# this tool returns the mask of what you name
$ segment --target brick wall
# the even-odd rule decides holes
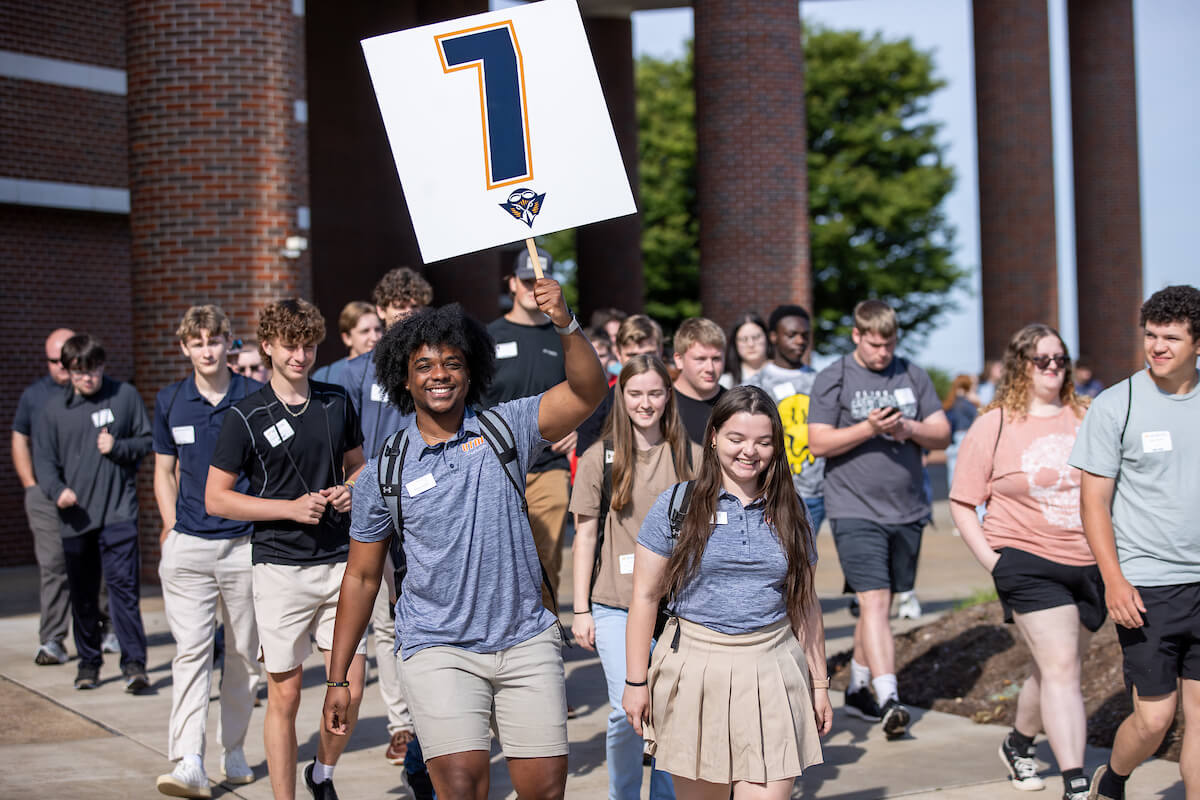
[[[812,306],[808,240],[802,28],[796,3],[785,0],[696,0],[694,7],[701,300],[704,312],[725,328],[739,311],[748,308],[768,309],[782,302],[796,302]]]
[[[1143,295],[1137,119],[1132,5],[1130,0],[1068,0],[1076,243],[1080,356],[1093,366],[1097,378],[1110,385],[1141,367],[1143,359],[1138,320]]]
[[[33,563],[32,541],[25,521],[21,489],[7,452],[11,424],[22,389],[45,373],[44,339],[53,328],[66,327],[100,336],[108,355],[107,374],[119,379],[129,379],[133,372],[132,300],[130,266],[130,240],[127,219],[122,216],[0,205],[0,284],[3,288],[3,311],[0,315],[0,372],[6,379],[0,383],[0,419],[4,434],[4,455],[0,460],[0,558],[0,566]]]
[[[1046,0],[974,0],[974,29],[984,354],[986,358],[1001,358],[1012,333],[1025,324],[1035,322],[1058,325],[1058,306],[1048,25]]]
[[[287,236],[306,233],[297,226],[297,209],[307,205],[307,147],[305,125],[294,120],[294,102],[305,97],[303,18],[293,15],[291,0],[244,0],[235,4],[185,0],[133,0],[128,5],[128,80],[135,359],[138,385],[149,404],[161,387],[186,373],[173,333],[184,310],[195,303],[216,302],[230,314],[238,337],[253,333],[261,305],[283,296],[312,296],[309,258],[289,259],[281,255]],[[143,550],[148,571],[156,560],[158,521],[148,487],[143,493]]]
[[[0,49],[118,69],[125,68],[125,1],[118,0],[0,0]]]

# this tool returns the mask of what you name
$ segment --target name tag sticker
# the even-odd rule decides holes
[[[195,441],[195,435],[194,426],[189,425],[187,426],[176,426],[171,428],[174,442],[179,445],[193,444]]]
[[[272,447],[276,447],[294,435],[294,430],[286,420],[281,420],[263,430],[264,437]]]
[[[1150,431],[1142,433],[1142,437],[1143,449],[1145,453],[1169,452],[1173,450],[1170,431]]]
[[[728,523],[728,517],[727,512],[723,511],[716,511],[714,519],[714,524],[719,525],[724,525]]]
[[[618,558],[619,562],[619,570],[620,574],[624,575],[633,573],[634,567],[635,554],[631,553],[620,554]]]
[[[614,451],[605,449],[604,454],[604,463],[609,464],[613,463],[614,459]]]
[[[781,402],[797,393],[791,381],[778,384],[772,389],[772,393],[777,402]]]
[[[373,383],[370,392],[370,400],[373,402],[388,402],[387,394],[383,387],[376,383]]]
[[[915,404],[916,400],[915,395],[912,389],[908,387],[901,387],[894,390],[894,396],[897,403],[901,405],[908,404]]]
[[[114,414],[110,408],[102,408],[92,413],[91,417],[94,427],[98,428],[113,423],[115,420]]]
[[[410,497],[414,497],[436,486],[436,482],[432,473],[428,473],[407,483],[406,488]]]
[[[518,354],[518,343],[515,341],[497,343],[496,348],[496,359],[502,359],[515,358]]]

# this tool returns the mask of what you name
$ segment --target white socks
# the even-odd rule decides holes
[[[183,756],[181,760],[190,764],[204,773],[203,757],[199,754],[188,754]]]
[[[870,684],[871,680],[870,671],[868,667],[858,662],[852,658],[850,664],[851,670],[849,684],[847,691],[852,692],[856,691]]]
[[[320,783],[328,781],[332,779],[336,765],[325,765],[314,758],[314,766],[312,772],[312,779],[314,783]]]
[[[894,673],[875,677],[871,682],[877,698],[879,705],[882,706],[890,699],[894,699],[898,700],[898,688],[896,675]]]

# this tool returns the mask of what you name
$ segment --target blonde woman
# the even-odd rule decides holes
[[[1035,664],[1018,697],[1014,727],[1000,745],[1000,757],[1009,771],[1013,787],[1025,791],[1045,788],[1034,761],[1034,736],[1044,729],[1064,779],[1064,800],[1084,800],[1090,785],[1082,770],[1086,735],[1086,717],[1080,683],[1080,663],[1091,636],[1106,619],[1104,587],[1081,525],[1079,497],[1081,474],[1067,464],[1088,401],[1075,394],[1069,354],[1056,329],[1035,323],[1018,330],[1009,343],[995,398],[970,428],[960,447],[951,493],[951,513],[964,542],[993,579],[1008,622],[1014,623],[1032,652]],[[986,503],[988,510],[981,525],[974,508]]]

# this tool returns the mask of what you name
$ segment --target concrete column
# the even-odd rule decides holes
[[[984,348],[985,358],[1000,358],[1013,332],[1029,322],[1058,323],[1058,307],[1053,170],[1053,152],[1047,8],[1045,0],[974,0],[974,22]]]
[[[1080,354],[1107,385],[1140,368],[1144,360],[1137,326],[1142,294],[1142,263],[1136,90],[1132,3],[1128,0],[1068,0],[1077,276]]]
[[[811,279],[808,239],[804,74],[801,21],[795,0],[746,0],[734,4],[718,0],[694,0],[695,67],[701,274],[701,300],[704,313],[725,328],[739,311],[752,308],[766,314],[777,303],[796,302],[811,308]]]
[[[644,305],[644,291],[641,251],[641,217],[639,213],[581,227],[576,232],[580,318],[585,321],[593,310],[603,307],[616,307],[631,313],[642,312]],[[625,17],[584,17],[585,28],[627,174],[636,200],[639,186],[638,157],[638,135],[631,18]]]

